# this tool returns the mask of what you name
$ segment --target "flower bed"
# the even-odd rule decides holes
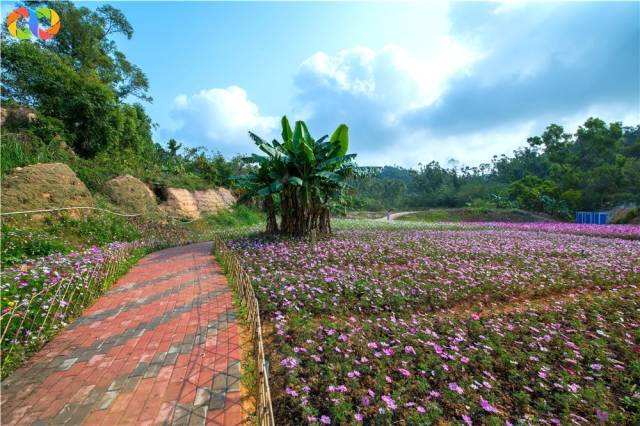
[[[346,231],[314,245],[299,241],[241,239],[229,242],[239,255],[259,297],[262,318],[274,332],[271,337],[272,388],[278,424],[391,424],[429,424],[440,421],[471,424],[540,421],[550,424],[611,422],[617,424],[638,422],[640,409],[640,348],[640,302],[638,296],[640,277],[640,242],[552,232],[535,233],[501,228],[486,230],[384,230]],[[439,310],[463,304],[503,303],[535,297],[546,301],[544,307],[508,314],[439,316]],[[584,295],[575,302],[548,302],[568,292]]]
[[[1,314],[0,326],[3,357],[2,362],[3,377],[31,351],[39,347],[60,329],[64,327],[98,296],[136,259],[142,255],[147,244],[140,242],[132,243],[112,243],[103,249],[96,247],[83,251],[66,254],[56,254],[30,260],[24,263],[3,269],[0,276],[1,288],[0,304]]]

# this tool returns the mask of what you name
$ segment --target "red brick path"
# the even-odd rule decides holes
[[[164,424],[195,425],[242,425],[240,397],[239,339],[236,319],[227,282],[211,255],[211,243],[203,243],[156,252],[143,259],[107,293],[18,370],[2,383],[2,424],[139,425]]]

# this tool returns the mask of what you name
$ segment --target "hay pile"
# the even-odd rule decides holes
[[[104,184],[103,191],[111,200],[115,205],[119,207],[125,212],[131,214],[157,214],[159,211],[155,196],[151,190],[140,180],[130,175],[117,176]]]
[[[16,168],[5,177],[2,182],[2,189],[1,204],[3,212],[7,212],[64,207],[95,206],[94,198],[84,184],[67,165],[60,163],[48,163],[31,165],[23,168]],[[78,218],[84,215],[91,214],[92,210],[71,210],[67,213],[74,218]],[[37,219],[45,216],[37,215],[32,217]]]

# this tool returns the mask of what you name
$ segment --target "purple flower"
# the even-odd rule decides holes
[[[330,417],[326,416],[327,415],[322,415],[320,418],[320,423],[325,424],[331,424],[331,420]]]
[[[480,400],[481,407],[486,411],[492,413],[497,413],[498,411],[495,407],[491,405],[488,401],[481,397]]]
[[[411,346],[405,346],[404,351],[409,354],[416,354],[415,349]]]
[[[461,395],[465,392],[464,391],[457,383],[453,382],[448,384],[449,389]]]
[[[598,418],[601,422],[606,422],[608,419],[608,413],[599,409],[597,409],[596,412],[596,414]]]
[[[391,410],[395,410],[397,407],[396,403],[391,397],[387,395],[383,395],[381,398],[385,403],[388,409],[389,408]]]
[[[473,425],[471,418],[467,415],[463,415],[462,418],[466,425],[471,426]]]
[[[358,422],[362,422],[364,418],[363,414],[357,413],[354,415],[354,419]]]
[[[594,363],[590,365],[591,369],[592,369],[596,371],[600,371],[602,369],[602,365],[598,363]]]
[[[411,375],[411,374],[408,370],[401,368],[398,369],[398,370],[402,375],[406,377],[410,377]]]
[[[293,369],[297,367],[298,365],[298,360],[295,358],[291,357],[287,357],[282,360],[280,364],[285,367],[291,369]]]

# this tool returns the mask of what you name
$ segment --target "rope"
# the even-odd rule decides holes
[[[0,213],[1,216],[8,215],[25,214],[47,212],[52,212],[66,210],[73,210],[84,209],[104,211],[113,214],[126,217],[135,217],[143,215],[141,214],[125,214],[116,212],[106,209],[95,207],[88,207],[82,206],[84,207],[68,207],[48,209],[29,210],[25,211],[5,212]]]
[[[11,215],[24,214],[39,213],[60,211],[67,210],[76,210],[83,209],[103,211],[120,216],[127,217],[139,217],[144,215],[142,213],[132,214],[127,214],[121,213],[98,207],[81,206],[79,207],[67,207],[47,209],[42,209],[22,211],[8,212],[4,212],[0,213],[0,216]],[[186,222],[177,217],[170,217],[168,218],[176,221],[180,224],[188,224],[194,222],[199,219],[195,219]]]

